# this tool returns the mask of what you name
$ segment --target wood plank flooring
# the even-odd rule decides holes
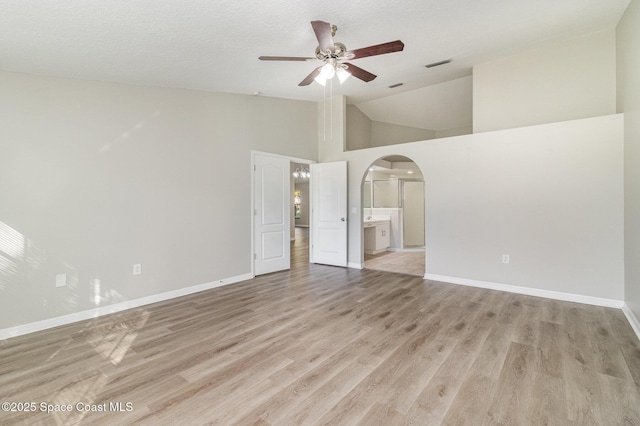
[[[367,270],[362,271],[308,264],[305,232],[293,244],[292,270],[116,314],[11,339],[0,341],[0,401],[38,403],[36,412],[0,412],[0,424],[102,424],[377,425],[640,425],[640,344],[621,311],[429,281],[414,276]],[[40,413],[40,403],[73,405],[71,412]],[[78,411],[77,402],[107,408],[104,412]],[[122,403],[122,411],[109,411],[109,403]]]
[[[426,260],[424,251],[387,251],[373,255],[365,254],[364,258],[365,262],[365,268],[370,269],[414,275],[421,277],[425,276],[425,262]]]

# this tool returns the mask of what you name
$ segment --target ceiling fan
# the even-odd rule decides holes
[[[325,63],[312,71],[305,79],[300,82],[298,86],[307,86],[314,80],[323,85],[337,74],[341,84],[351,75],[365,82],[369,82],[376,78],[376,75],[345,61],[400,51],[404,49],[404,44],[399,40],[349,51],[344,44],[333,41],[337,27],[323,21],[312,21],[311,24],[319,44],[315,51],[315,57],[260,56],[259,60],[272,61],[308,61],[319,60]]]

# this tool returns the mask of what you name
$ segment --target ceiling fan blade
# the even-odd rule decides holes
[[[331,25],[329,23],[322,21],[311,21],[312,26],[319,44],[321,51],[325,52],[329,49],[332,53],[335,50],[332,35]]]
[[[390,53],[400,51],[402,51],[404,47],[404,43],[399,40],[394,41],[377,45],[356,49],[347,53],[345,56],[352,54],[354,57],[349,59],[355,59],[372,56]]]
[[[306,57],[296,57],[274,56],[261,56],[257,59],[267,61],[300,61],[315,60],[318,58]]]
[[[376,78],[377,76],[369,72],[350,63],[345,63],[347,66],[346,71],[355,77],[362,80],[362,81],[369,82]]]
[[[317,77],[320,73],[322,66],[313,70],[304,80],[299,83],[299,86],[306,86],[313,82],[316,76]]]

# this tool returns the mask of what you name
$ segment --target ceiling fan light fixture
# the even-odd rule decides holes
[[[341,67],[340,67],[336,69],[336,74],[339,80],[340,84],[344,83],[351,75],[345,68]]]
[[[340,70],[344,71],[340,66],[333,61],[329,61],[323,65],[320,69],[319,74],[313,79],[317,82],[323,86],[325,86],[327,81],[332,79],[334,76],[338,75],[341,83],[347,79],[344,77],[340,78]]]
[[[320,74],[324,76],[325,80],[329,80],[335,76],[336,70],[335,64],[329,62],[322,66],[322,67]]]
[[[326,84],[327,78],[321,73],[314,78],[314,79],[316,82],[323,86],[327,85]]]

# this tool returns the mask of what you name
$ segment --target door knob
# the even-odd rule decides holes
[[[342,216],[341,221],[344,222],[345,220],[344,216],[343,218]]]

